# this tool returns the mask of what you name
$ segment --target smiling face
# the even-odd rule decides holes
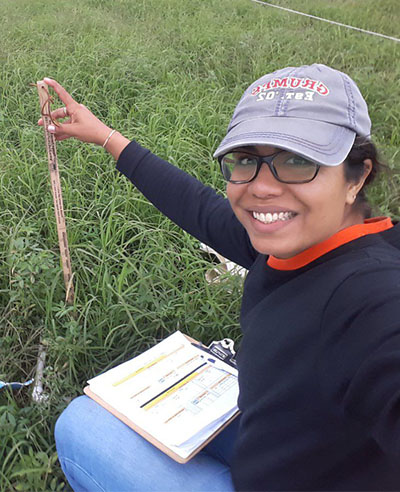
[[[249,183],[241,184],[227,183],[227,195],[233,211],[248,233],[253,246],[258,252],[280,258],[289,258],[328,238],[344,228],[363,222],[363,217],[351,207],[365,178],[359,183],[348,183],[344,175],[344,165],[334,166],[321,166],[318,174],[312,182],[300,184],[285,184],[276,180],[267,165],[263,164],[257,177]],[[264,156],[272,154],[279,149],[267,146],[237,148],[236,150],[247,150],[253,153]]]

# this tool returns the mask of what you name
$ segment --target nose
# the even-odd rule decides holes
[[[268,165],[264,162],[261,166],[258,174],[255,179],[248,184],[248,189],[250,193],[259,198],[265,198],[271,196],[280,196],[283,192],[284,184],[278,181],[273,175]]]

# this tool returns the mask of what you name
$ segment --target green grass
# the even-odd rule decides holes
[[[400,43],[391,42],[252,3],[248,0],[204,0],[200,1],[164,0],[93,0],[46,2],[39,0],[0,0],[2,19],[0,35],[0,287],[0,379],[23,380],[33,376],[40,339],[46,343],[48,354],[45,378],[48,401],[40,407],[31,403],[28,393],[0,396],[0,490],[62,490],[64,478],[57,464],[52,431],[57,417],[71,399],[80,393],[86,379],[142,350],[178,328],[205,342],[228,335],[238,340],[241,280],[229,277],[224,283],[208,285],[203,277],[211,262],[200,253],[198,243],[162,216],[122,177],[116,173],[112,159],[101,149],[72,140],[57,144],[72,262],[75,275],[76,301],[73,308],[65,307],[63,284],[42,129],[36,127],[39,111],[37,91],[28,84],[51,75],[111,126],[223,192],[224,187],[211,154],[223,136],[233,110],[244,89],[259,76],[283,66],[322,62],[349,73],[358,83],[369,104],[375,138],[394,174],[380,181],[369,195],[378,212],[400,218],[400,203],[398,194],[400,133]],[[398,36],[399,15],[396,0],[286,1],[276,3],[360,27]]]
[[[337,0],[333,1],[329,0],[273,0],[267,2],[275,5],[280,6],[340,23],[394,37],[400,38],[400,29],[399,25],[400,17],[400,11],[397,4],[391,0],[381,0],[378,2],[371,0]]]

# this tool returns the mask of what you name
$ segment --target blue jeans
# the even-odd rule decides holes
[[[236,419],[202,451],[186,464],[179,464],[160,451],[88,397],[82,396],[72,401],[57,421],[55,432],[58,455],[63,470],[74,491],[106,492],[143,491],[234,491],[229,466],[233,446],[236,436],[239,418]]]

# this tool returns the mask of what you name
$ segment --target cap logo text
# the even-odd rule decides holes
[[[287,77],[279,78],[273,79],[266,83],[253,88],[251,95],[255,96],[262,92],[266,92],[270,90],[281,88],[288,89],[298,89],[303,88],[317,93],[323,96],[327,96],[329,93],[329,89],[323,82],[315,80],[309,78]]]

